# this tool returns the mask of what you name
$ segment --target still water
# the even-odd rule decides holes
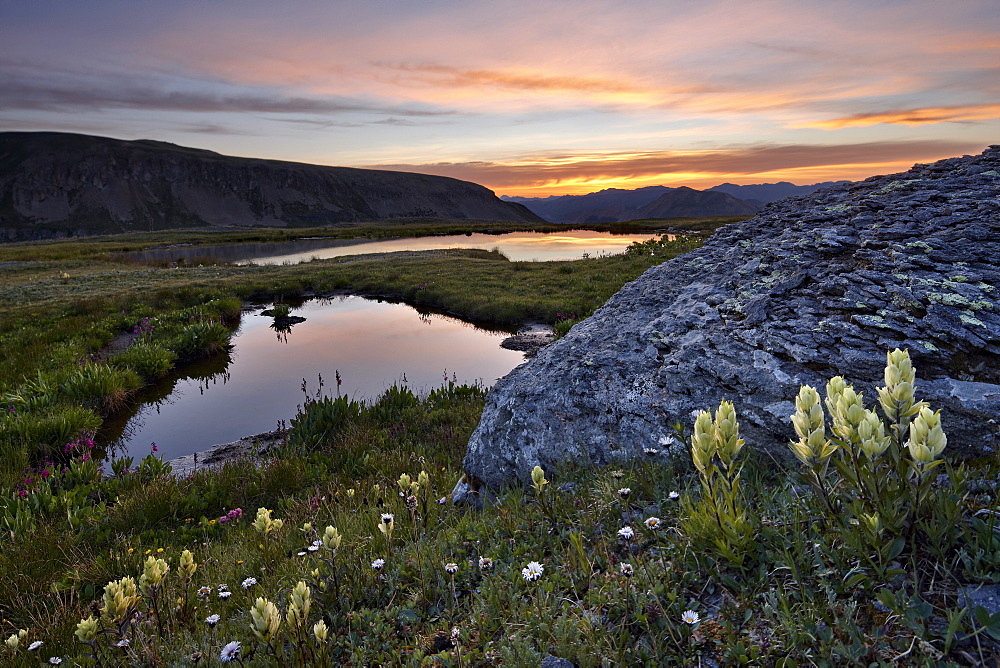
[[[630,243],[660,237],[653,234],[631,234],[621,235],[585,230],[568,230],[556,233],[518,232],[497,235],[483,234],[412,237],[383,240],[356,239],[352,240],[308,239],[288,242],[235,244],[214,246],[183,246],[130,253],[127,257],[142,261],[225,262],[241,264],[293,264],[348,255],[402,251],[416,251],[452,248],[498,249],[513,261],[562,261],[622,253]]]
[[[156,442],[159,454],[167,460],[276,428],[280,420],[288,422],[304,399],[302,384],[306,380],[310,393],[318,388],[318,374],[322,374],[327,394],[336,395],[336,372],[343,379],[339,392],[354,399],[374,399],[389,386],[405,378],[407,386],[418,395],[440,386],[446,377],[461,383],[480,382],[488,387],[524,360],[523,353],[500,348],[500,343],[514,332],[485,330],[449,316],[423,312],[406,305],[348,296],[325,300],[312,300],[293,310],[291,314],[307,318],[284,335],[272,329],[273,319],[256,313],[244,313],[230,353],[185,367],[182,373],[167,378],[142,396],[136,412],[108,421],[102,440],[115,456],[127,454],[141,460]]]

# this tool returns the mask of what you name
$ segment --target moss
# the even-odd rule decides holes
[[[904,180],[900,180],[892,181],[876,191],[871,195],[869,197],[886,194],[890,192],[904,188],[910,184],[918,182],[920,179],[908,179]]]
[[[985,310],[992,310],[993,306],[991,302],[980,300],[972,300],[960,294],[954,293],[949,293],[931,292],[926,296],[929,301],[942,304],[946,306],[958,307],[974,311]]]
[[[923,241],[914,241],[906,244],[905,247],[911,249],[917,249],[921,250],[924,254],[930,254],[934,250],[931,245]]]
[[[864,314],[866,315],[860,315],[854,316],[854,321],[859,324],[864,325],[889,329],[894,329],[893,325],[887,323],[883,317],[876,315]]]
[[[970,315],[966,315],[964,311],[958,318],[967,325],[971,325],[975,327],[986,327],[982,320],[973,317]]]

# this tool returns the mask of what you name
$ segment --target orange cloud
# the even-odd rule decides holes
[[[835,129],[883,124],[918,125],[961,121],[990,120],[1000,118],[1000,104],[983,104],[981,105],[928,107],[924,108],[893,110],[882,112],[861,113],[826,121],[811,122],[793,126],[826,129]]]
[[[710,187],[722,182],[753,183],[787,180],[803,183],[843,179],[858,180],[875,174],[906,170],[915,162],[930,161],[959,154],[979,152],[984,146],[952,141],[900,141],[837,145],[800,145],[764,146],[698,151],[663,151],[527,157],[505,162],[482,162],[375,165],[370,167],[443,175],[479,183],[502,194],[528,196],[582,194],[610,187],[633,188],[651,185]]]
[[[399,65],[394,69],[425,76],[418,80],[439,86],[456,87],[477,87],[484,86],[535,91],[569,91],[592,92],[630,93],[639,92],[639,89],[620,80],[603,79],[594,77],[558,76],[533,73],[483,69],[465,69],[433,64]]]

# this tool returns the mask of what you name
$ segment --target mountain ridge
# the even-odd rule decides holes
[[[766,205],[789,196],[806,195],[825,187],[846,183],[842,180],[800,186],[787,182],[741,185],[724,183],[701,191],[685,187],[650,186],[634,189],[609,188],[582,195],[549,196],[541,198],[502,196],[503,200],[522,204],[548,222],[577,224],[617,222],[652,217],[731,215],[756,213]],[[680,209],[664,203],[656,209],[667,213],[651,215],[643,210],[655,200],[685,188],[686,198],[691,199],[690,190],[699,193],[719,192],[743,203],[743,205],[706,195],[701,201],[702,207],[684,209],[686,213],[672,213]]]
[[[242,158],[156,140],[126,140],[67,133],[37,132],[0,133],[0,239],[12,240],[193,227],[248,226],[321,226],[404,217],[428,217],[513,222],[542,222],[538,216],[518,203],[504,202],[484,186],[447,177],[413,173],[327,166],[254,158]]]

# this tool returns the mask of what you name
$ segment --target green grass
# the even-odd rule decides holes
[[[673,464],[658,454],[615,471],[554,471],[541,493],[515,488],[503,490],[497,503],[478,511],[438,504],[459,476],[465,442],[478,419],[485,395],[480,389],[446,386],[417,401],[388,393],[382,406],[363,406],[336,431],[306,449],[289,448],[259,467],[241,461],[179,480],[163,474],[152,456],[136,471],[109,480],[96,477],[96,462],[75,460],[69,471],[27,484],[30,496],[5,512],[6,547],[0,557],[0,611],[10,631],[27,628],[26,642],[43,640],[43,654],[81,661],[92,649],[73,636],[109,581],[141,575],[148,559],[164,559],[170,568],[155,602],[147,591],[136,620],[97,639],[104,661],[175,666],[199,651],[216,662],[224,644],[238,640],[249,665],[350,665],[533,665],[549,652],[580,665],[694,665],[712,659],[723,665],[892,665],[897,656],[908,665],[958,665],[995,656],[997,644],[960,612],[958,586],[991,581],[1000,558],[1000,540],[984,523],[955,529],[960,549],[938,562],[918,545],[900,555],[902,574],[889,581],[853,578],[859,567],[802,496],[795,473],[750,455],[741,480],[747,505],[763,522],[741,568],[694,544],[685,530],[692,504],[702,496],[684,456]],[[284,619],[271,642],[255,638],[250,610],[258,596],[274,602]],[[285,619],[290,592],[300,580],[310,588],[310,611],[300,632]],[[251,524],[262,506],[284,525],[263,537]],[[338,548],[307,549],[329,525],[343,537]],[[180,552],[189,549],[199,567],[189,581],[179,570]],[[322,619],[331,632],[322,647],[312,640],[313,624]],[[533,560],[545,568],[538,581],[526,581],[521,572]],[[23,648],[5,655],[10,665],[33,665]],[[416,483],[422,470],[428,476],[423,487],[399,486],[401,473]],[[968,497],[967,509],[995,508],[995,502]],[[394,515],[389,539],[379,529],[384,512]],[[239,507],[244,517],[221,524],[218,518]],[[110,646],[123,635],[131,641],[128,651]],[[628,524],[636,536],[622,540],[619,529]],[[699,614],[697,625],[683,621],[687,610]],[[211,613],[221,616],[215,628],[204,622]],[[645,526],[651,516],[660,520],[656,531]],[[492,569],[480,568],[482,557],[492,559]],[[220,583],[234,593],[220,599]]]
[[[92,429],[133,395],[142,384],[168,373],[173,366],[224,350],[243,301],[280,302],[307,294],[329,294],[347,291],[403,300],[415,305],[437,308],[483,324],[514,325],[526,322],[571,323],[590,314],[623,285],[656,264],[700,245],[699,238],[637,245],[624,255],[567,262],[510,262],[500,253],[472,250],[353,256],[289,266],[225,266],[157,267],[124,263],[110,253],[148,243],[173,243],[189,238],[187,233],[129,234],[88,240],[2,246],[0,250],[0,400],[12,412],[0,413],[0,448],[12,455],[0,461],[0,484],[14,484],[26,463],[38,464],[62,445],[58,442],[81,427]],[[279,239],[287,230],[261,230],[195,235],[195,240],[245,239],[253,235]],[[427,228],[427,221],[414,221],[412,227],[364,228],[389,233],[449,229],[449,222]],[[33,254],[46,260],[24,261]]]
[[[550,653],[582,665],[971,665],[1000,657],[1000,621],[963,602],[961,588],[1000,581],[997,492],[976,481],[996,479],[997,461],[981,460],[970,471],[943,466],[949,485],[915,486],[920,503],[869,531],[851,483],[835,482],[851,470],[846,459],[828,472],[839,514],[827,513],[797,462],[762,460],[752,443],[743,448],[736,509],[745,510],[755,533],[713,541],[713,496],[735,488],[731,476],[702,488],[684,446],[614,470],[551,470],[541,491],[509,487],[480,511],[440,503],[460,477],[465,445],[481,414],[486,393],[477,387],[447,385],[420,399],[393,387],[372,406],[317,398],[296,416],[287,447],[259,465],[245,460],[175,479],[157,458],[107,463],[119,475],[102,478],[87,439],[75,440],[77,428],[100,421],[114,397],[185,358],[218,350],[242,299],[270,300],[341,289],[393,296],[490,322],[554,321],[584,316],[644,269],[697,243],[638,246],[630,255],[562,263],[512,263],[494,254],[470,251],[425,253],[416,256],[344,258],[289,267],[138,267],[114,262],[98,252],[42,244],[55,260],[0,268],[0,389],[7,412],[0,423],[3,469],[0,509],[0,616],[4,638],[25,628],[19,649],[0,647],[4,665],[36,665],[58,655],[66,665],[96,665],[85,655],[97,653],[103,665],[191,665],[218,665],[224,644],[239,640],[244,665],[536,665]],[[104,615],[96,641],[75,637],[76,624],[99,610],[105,585],[127,576],[139,579],[149,559],[164,559],[171,568],[157,590],[148,589],[120,627]],[[283,616],[275,637],[257,638],[251,611],[258,596],[273,601]],[[873,484],[902,495],[908,472],[905,456],[895,455]],[[310,587],[310,608],[301,629],[288,623],[289,595],[300,580]],[[259,507],[284,524],[264,537],[252,526]],[[545,568],[538,581],[526,581],[521,571],[533,560]],[[199,567],[186,578],[179,557],[188,549]],[[321,618],[330,632],[321,646],[311,636]],[[337,528],[342,542],[332,551],[326,526]],[[218,519],[238,507],[244,517],[222,523]],[[111,344],[124,338],[137,342],[123,352]],[[628,525],[636,538],[624,541],[618,530]],[[33,640],[44,643],[37,654],[25,651]],[[695,625],[683,621],[689,610],[701,618]],[[233,595],[219,598],[223,582]],[[382,514],[393,514],[391,533]],[[124,636],[128,649],[111,646]]]

